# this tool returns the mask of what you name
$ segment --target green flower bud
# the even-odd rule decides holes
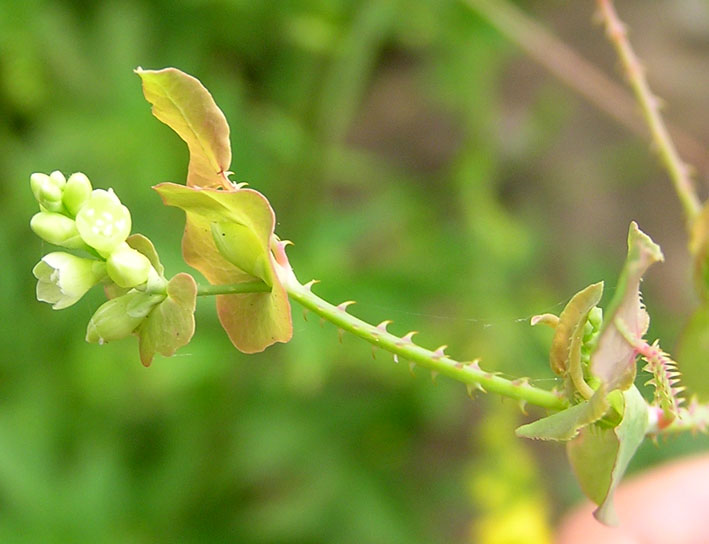
[[[51,185],[52,183],[47,174],[41,173],[33,173],[30,177],[30,185],[33,195],[38,202],[40,200],[41,188],[45,185]]]
[[[37,290],[37,300],[52,304],[53,309],[59,310],[72,305],[78,301],[85,293],[105,276],[105,263],[97,260],[82,258],[63,252],[54,252],[45,256],[33,269],[33,275],[38,279]]]
[[[39,212],[32,217],[30,226],[34,233],[41,238],[49,243],[67,248],[76,249],[85,247],[85,244],[80,236],[73,219],[59,213],[49,212]]]
[[[49,177],[55,186],[57,186],[61,191],[66,183],[66,178],[60,171],[56,170],[49,174]]]
[[[65,207],[71,215],[75,217],[82,206],[90,197],[92,190],[91,182],[85,174],[78,172],[71,175],[65,185],[63,191],[62,201]]]
[[[151,265],[147,257],[124,243],[111,253],[106,262],[108,275],[118,286],[125,288],[135,287],[144,283],[147,281]]]
[[[108,301],[98,308],[92,317],[87,327],[86,342],[103,344],[105,342],[122,339],[130,335],[143,322],[154,306],[164,299],[164,296],[147,294],[136,290],[131,290],[126,294]]]
[[[77,214],[76,219],[77,228],[84,241],[99,252],[102,256],[107,257],[127,239],[131,229],[131,219],[129,210],[122,204],[112,189],[106,190],[96,189],[91,194],[89,198],[83,205]]]
[[[54,180],[48,175],[40,173],[31,174],[30,181],[31,189],[36,199],[45,210],[53,212],[60,212],[63,210],[62,199],[62,185],[58,184],[58,180]]]

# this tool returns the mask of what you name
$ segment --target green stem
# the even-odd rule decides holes
[[[198,285],[198,289],[197,296],[208,296],[232,294],[267,292],[271,292],[271,287],[261,281],[254,281],[250,282],[246,282],[226,285]]]
[[[432,351],[414,344],[411,339],[412,333],[401,338],[386,331],[387,322],[374,326],[345,312],[347,303],[334,306],[311,292],[310,288],[299,283],[290,270],[282,279],[290,298],[334,325],[368,342],[374,346],[392,353],[397,361],[401,359],[428,369],[435,373],[447,376],[466,384],[471,392],[475,389],[495,393],[527,403],[553,410],[561,410],[567,407],[568,402],[554,392],[531,386],[527,379],[509,380],[479,368],[477,360],[465,363],[456,361],[444,354],[442,348]]]
[[[629,43],[625,26],[618,17],[611,0],[598,0],[599,9],[606,26],[606,32],[618,55],[637,100],[649,129],[658,154],[663,165],[669,174],[678,197],[683,207],[688,225],[691,225],[701,209],[701,203],[696,193],[689,175],[689,168],[680,158],[659,111],[659,102],[650,89],[642,67]]]

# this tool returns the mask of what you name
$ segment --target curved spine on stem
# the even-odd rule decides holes
[[[348,332],[366,341],[376,347],[392,353],[396,359],[406,359],[411,366],[416,365],[429,370],[436,374],[443,375],[466,384],[470,388],[497,394],[552,410],[561,410],[567,407],[567,401],[554,392],[532,386],[525,380],[515,382],[482,370],[477,364],[463,364],[444,354],[445,345],[435,350],[430,350],[417,345],[412,341],[413,331],[402,337],[388,332],[383,324],[375,326],[347,313],[346,308],[343,304],[337,306],[329,303],[313,293],[310,284],[301,285],[290,270],[284,270],[281,278],[290,298],[340,329]]]

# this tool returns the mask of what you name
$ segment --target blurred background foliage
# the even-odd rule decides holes
[[[35,301],[31,267],[49,250],[27,228],[35,206],[27,184],[31,171],[84,171],[98,187],[113,187],[133,212],[134,228],[154,240],[170,273],[187,270],[178,253],[183,214],[164,207],[149,187],[159,181],[184,181],[188,153],[176,135],[152,118],[132,69],[176,66],[198,77],[209,88],[231,124],[236,178],[267,194],[278,214],[278,234],[297,243],[288,253],[301,280],[321,279],[317,292],[332,301],[357,300],[353,313],[374,322],[393,318],[396,333],[420,329],[419,342],[431,348],[446,342],[452,355],[464,359],[482,356],[483,366],[551,388],[556,384],[546,362],[550,331],[530,329],[529,315],[559,310],[575,291],[602,278],[611,294],[624,256],[627,225],[633,218],[663,246],[668,263],[652,271],[645,284],[645,299],[653,319],[651,332],[671,351],[695,302],[679,205],[644,141],[609,120],[538,67],[459,0],[105,0],[0,0],[0,252],[2,256],[0,360],[0,542],[245,542],[249,543],[460,542],[547,542],[556,519],[581,496],[559,446],[517,441],[512,429],[525,419],[513,402],[480,396],[472,402],[461,385],[406,368],[351,337],[338,344],[336,331],[294,311],[295,339],[251,357],[235,352],[217,324],[212,300],[199,301],[196,339],[172,359],[158,358],[148,370],[141,366],[133,339],[99,347],[83,343],[86,323],[103,296],[98,291],[60,314]],[[659,94],[667,100],[671,119],[706,142],[709,14],[706,2],[685,0],[649,3],[638,0],[619,3]],[[591,24],[593,3],[528,2],[520,7],[611,73],[616,64],[600,29]],[[683,452],[706,448],[708,440],[683,436],[657,446],[646,444],[631,467],[633,472]]]

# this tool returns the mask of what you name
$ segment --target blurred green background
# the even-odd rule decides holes
[[[354,314],[374,322],[392,318],[394,332],[420,330],[419,343],[432,348],[446,342],[450,354],[463,360],[482,356],[483,366],[551,388],[556,384],[546,362],[550,331],[530,329],[527,318],[536,313],[559,312],[572,293],[602,278],[611,294],[624,256],[627,225],[633,218],[663,247],[668,262],[651,271],[643,290],[653,321],[650,335],[671,351],[694,301],[680,208],[645,141],[612,122],[527,58],[460,0],[161,0],[139,1],[0,0],[0,255],[2,260],[0,358],[0,542],[244,542],[248,543],[545,542],[560,515],[581,496],[559,446],[515,440],[512,429],[526,419],[513,402],[480,396],[471,402],[462,385],[410,369],[351,337],[339,342],[333,327],[303,320],[294,307],[294,341],[248,357],[235,351],[217,324],[212,299],[198,302],[196,338],[172,359],[158,357],[149,369],[141,367],[134,339],[99,346],[83,343],[86,323],[103,297],[98,291],[60,314],[35,301],[31,267],[49,250],[27,227],[36,206],[27,185],[31,171],[84,171],[97,187],[113,187],[133,213],[134,229],[153,239],[170,274],[187,269],[179,257],[182,212],[163,207],[150,186],[163,180],[184,181],[187,159],[185,144],[151,116],[133,69],[176,66],[198,77],[209,88],[231,124],[235,176],[268,196],[278,216],[278,234],[297,243],[288,253],[300,280],[321,279],[316,292],[335,303],[354,298]],[[705,2],[637,2],[620,3],[672,120],[701,139],[709,137],[705,100],[709,70],[709,11]],[[616,62],[600,28],[591,24],[593,3],[524,2],[525,13],[544,24],[611,74]],[[683,436],[657,446],[646,444],[630,467],[634,472],[680,453],[707,448],[708,440]]]

